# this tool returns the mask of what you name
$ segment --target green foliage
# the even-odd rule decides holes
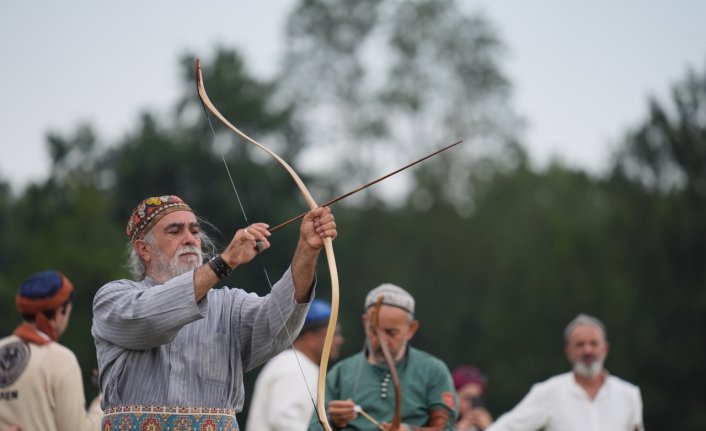
[[[623,148],[617,159],[610,184],[620,198],[619,215],[614,221],[615,231],[620,232],[622,241],[632,246],[626,256],[624,269],[626,277],[641,291],[634,301],[640,314],[633,323],[640,323],[632,341],[635,346],[633,376],[643,386],[646,412],[665,412],[652,418],[659,428],[698,429],[706,424],[702,408],[706,395],[693,383],[704,379],[703,362],[706,352],[701,328],[706,324],[706,295],[702,287],[706,284],[706,226],[703,215],[706,210],[706,73],[689,72],[683,81],[673,87],[671,105],[664,105],[652,99],[648,119],[627,134]],[[681,412],[675,416],[666,417],[666,405]]]
[[[14,234],[14,221],[13,212],[14,200],[8,183],[0,180],[0,237],[4,239],[0,243],[0,315],[7,316],[16,316],[14,304],[14,293],[12,277],[9,270],[17,261],[13,248],[19,242],[20,238]],[[9,332],[11,327],[9,322],[5,323],[8,319],[4,319],[0,322],[1,334],[5,334]]]

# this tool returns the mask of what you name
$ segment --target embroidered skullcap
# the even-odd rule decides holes
[[[389,283],[385,283],[370,291],[366,297],[365,302],[365,308],[366,310],[375,304],[379,296],[383,294],[383,299],[382,304],[401,308],[413,315],[415,308],[415,300],[407,291],[398,286]]]
[[[477,367],[470,365],[465,365],[457,367],[453,370],[452,375],[454,386],[457,391],[461,389],[465,385],[473,383],[480,386],[483,394],[486,392],[487,379],[484,373],[481,372]]]
[[[70,280],[64,275],[57,271],[44,271],[35,274],[28,278],[21,286],[19,291],[16,296],[16,305],[21,314],[26,315],[35,315],[40,312],[53,310],[60,306],[68,301],[73,291],[73,286]]]
[[[164,196],[151,197],[144,199],[133,211],[129,219],[126,229],[126,233],[131,242],[133,242],[148,233],[151,228],[163,217],[167,214],[174,211],[184,210],[193,212],[189,206],[180,198],[174,195],[162,195]]]
[[[320,299],[314,299],[310,305],[309,309],[306,316],[302,332],[307,330],[316,329],[326,326],[328,324],[331,313],[331,307],[329,303]]]

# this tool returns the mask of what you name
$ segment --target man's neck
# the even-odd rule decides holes
[[[606,377],[605,371],[601,371],[598,375],[591,377],[583,376],[573,371],[574,378],[576,382],[587,394],[592,401],[596,396],[605,381]]]
[[[23,323],[16,328],[12,333],[25,341],[41,345],[43,345],[56,340],[56,333],[53,334],[54,338],[49,334],[37,328],[36,324],[24,320]]]
[[[48,339],[50,339],[49,335],[44,332],[38,328],[35,322],[31,322],[23,321],[26,323],[38,334],[42,337]],[[56,327],[54,327],[54,330],[56,330]]]
[[[147,273],[145,274],[145,278],[149,278],[154,281],[159,285],[165,284],[169,279],[165,277],[164,277],[159,274],[153,272],[151,273]]]
[[[306,345],[295,340],[292,346],[298,353],[303,355],[315,364],[320,365],[321,357],[314,351],[306,346]]]

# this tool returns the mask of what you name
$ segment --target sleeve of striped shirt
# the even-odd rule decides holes
[[[314,295],[316,279],[314,280],[310,297],[306,303],[297,303],[294,297],[294,285],[290,268],[285,273],[281,279],[273,286],[270,294],[264,297],[258,297],[254,295],[248,295],[237,311],[241,315],[233,321],[240,321],[239,334],[241,353],[244,369],[248,371],[260,365],[292,344],[302,327],[311,301]]]
[[[203,299],[197,304],[195,300],[193,282],[193,271],[189,271],[163,284],[146,288],[146,284],[125,280],[111,282],[100,288],[94,299],[94,324],[92,329],[95,335],[125,349],[143,350],[165,344],[173,340],[180,328],[207,315],[208,298]]]

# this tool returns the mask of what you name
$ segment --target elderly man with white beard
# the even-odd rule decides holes
[[[641,392],[638,387],[615,376],[609,374],[603,367],[609,348],[604,325],[597,318],[580,313],[566,328],[564,334],[566,356],[573,368],[572,372],[561,374],[533,386],[530,391],[514,409],[498,418],[486,431],[534,431],[538,430],[551,431],[567,430],[578,431],[638,431],[643,429]]]
[[[299,239],[290,265],[268,295],[262,297],[234,288],[211,289],[237,267],[249,263],[258,253],[270,248],[268,225],[255,223],[236,231],[229,245],[220,253],[213,253],[213,243],[202,230],[199,220],[189,206],[178,196],[167,195],[144,199],[132,212],[127,225],[129,264],[134,280],[115,280],[101,287],[94,298],[92,331],[97,349],[100,385],[104,394],[102,404],[104,414],[101,429],[238,430],[236,415],[242,408],[244,400],[243,374],[284,350],[301,329],[314,293],[316,263],[325,238],[336,238],[337,232],[333,216],[328,208],[317,208],[306,215],[301,223]]]

